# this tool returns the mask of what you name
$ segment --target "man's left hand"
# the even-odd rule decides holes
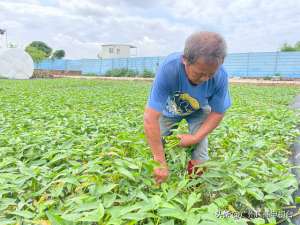
[[[197,144],[199,141],[194,135],[190,134],[182,134],[177,136],[180,140],[180,144],[178,144],[182,147],[188,147],[192,145]]]

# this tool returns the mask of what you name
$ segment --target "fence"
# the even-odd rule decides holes
[[[256,53],[233,53],[228,55],[225,60],[224,65],[230,76],[249,77],[281,76],[291,78],[300,78],[300,52],[258,52]],[[119,68],[125,68],[141,72],[145,69],[155,72],[160,63],[164,60],[165,57],[132,57],[134,58],[111,59],[92,59],[70,60],[45,60],[39,63],[35,64],[35,69],[48,70],[79,71],[83,74],[87,74],[104,75],[109,70]]]

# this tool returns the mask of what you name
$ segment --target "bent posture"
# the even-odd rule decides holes
[[[147,139],[155,161],[159,162],[161,167],[154,170],[154,175],[157,183],[164,182],[168,176],[168,167],[165,156],[162,140],[162,136],[167,136],[171,134],[170,130],[174,128],[178,122],[184,119],[188,122],[189,128],[189,134],[182,134],[178,136],[180,139],[180,146],[185,147],[195,145],[192,155],[192,159],[188,162],[188,173],[191,174],[194,166],[209,159],[208,152],[208,144],[207,135],[216,128],[222,119],[226,110],[230,107],[231,103],[228,88],[228,75],[223,66],[224,59],[226,55],[226,44],[223,38],[219,34],[212,32],[197,32],[188,37],[186,41],[183,53],[174,53],[166,57],[163,63],[159,67],[153,84],[144,115],[144,127]]]

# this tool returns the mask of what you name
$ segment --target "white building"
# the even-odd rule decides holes
[[[126,58],[130,57],[134,55],[132,50],[136,49],[137,47],[127,44],[105,44],[101,46],[101,50],[99,54],[98,53],[98,58],[106,59],[109,58]],[[135,54],[136,56],[136,52],[135,50]]]

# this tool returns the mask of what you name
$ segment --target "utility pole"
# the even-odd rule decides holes
[[[5,46],[8,47],[8,42],[7,35],[7,31],[5,29],[1,29],[0,27],[0,35],[5,35]],[[0,45],[0,47],[1,47],[1,46]]]

